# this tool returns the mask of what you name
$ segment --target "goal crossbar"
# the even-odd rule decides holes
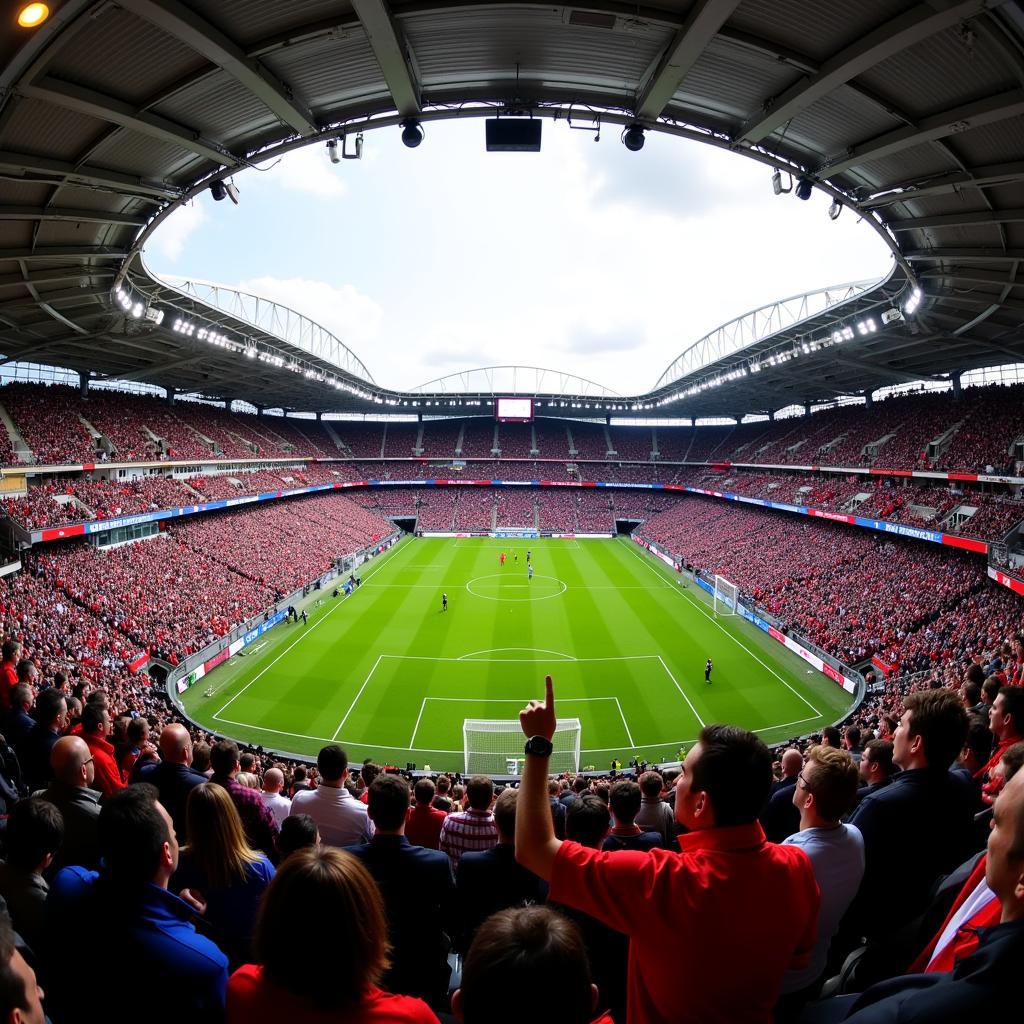
[[[464,757],[465,774],[518,775],[523,757],[524,738],[518,719],[465,719],[463,723]],[[554,773],[579,770],[581,726],[579,718],[559,720],[552,741],[553,751],[548,770]]]
[[[715,614],[724,615],[736,614],[739,609],[739,586],[723,577],[715,574],[713,593],[713,606]]]

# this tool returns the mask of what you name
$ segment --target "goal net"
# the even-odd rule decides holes
[[[525,741],[518,719],[509,720],[465,719],[463,726],[465,774],[477,774],[498,775],[519,774]],[[554,747],[549,766],[550,773],[575,772],[579,769],[581,727],[579,719],[565,719],[558,722],[552,741]]]
[[[738,586],[721,576],[715,575],[714,580],[713,600],[715,613],[721,615],[729,615],[738,613],[739,593]]]

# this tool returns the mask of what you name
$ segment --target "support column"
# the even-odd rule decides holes
[[[873,394],[871,390],[866,390],[864,393],[865,404],[867,409],[872,409],[874,404]]]
[[[79,384],[80,394],[83,399],[88,398],[89,384],[89,378],[88,374],[82,371],[79,371]]]
[[[955,400],[959,400],[962,394],[962,371],[955,371],[951,376],[952,389]]]

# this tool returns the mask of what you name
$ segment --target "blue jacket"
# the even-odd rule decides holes
[[[193,909],[175,895],[151,883],[128,890],[116,888],[96,873],[78,866],[61,869],[51,884],[46,913],[50,941],[46,961],[54,966],[81,963],[83,956],[103,968],[104,976],[114,979],[118,1006],[143,1008],[146,1024],[212,1024],[223,1020],[228,969],[227,958],[215,944],[197,933],[191,921]],[[53,1018],[61,1020],[82,1019],[82,979],[68,970],[49,970],[47,994],[54,1001]]]

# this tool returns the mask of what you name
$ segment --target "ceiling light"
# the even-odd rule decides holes
[[[330,139],[326,144],[328,154],[331,164],[339,164],[341,160],[338,150],[338,139]]]
[[[634,123],[625,128],[621,137],[621,141],[627,149],[632,152],[638,152],[644,147],[645,141],[645,130],[641,125]]]
[[[795,193],[798,199],[805,201],[811,198],[813,187],[813,182],[808,177],[801,177],[797,182],[795,188]]]
[[[48,18],[50,11],[49,6],[45,3],[34,2],[27,4],[20,9],[17,18],[18,26],[25,28],[36,28]]]
[[[400,123],[402,130],[401,138],[404,145],[409,148],[414,148],[418,147],[425,137],[425,133],[419,121],[413,118],[409,118]]]

